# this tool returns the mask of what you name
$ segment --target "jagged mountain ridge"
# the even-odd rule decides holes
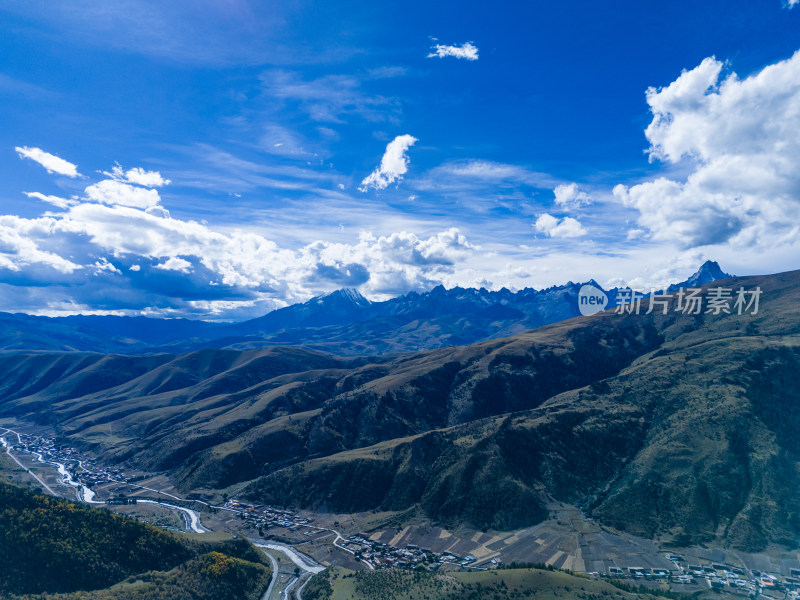
[[[276,346],[299,346],[346,356],[394,353],[468,344],[510,335],[579,315],[576,299],[582,283],[570,283],[541,290],[527,288],[514,292],[504,288],[498,291],[456,287],[449,290],[440,285],[425,293],[414,292],[382,302],[371,302],[354,289],[344,289],[269,313],[261,317],[240,323],[224,324],[178,319],[155,319],[142,317],[80,316],[53,318],[0,314],[0,351],[70,351],[135,354],[188,352],[204,348],[223,348],[245,350]],[[685,282],[675,285],[687,287],[728,277],[715,262],[708,261]],[[609,306],[615,306],[617,288],[608,291]],[[594,280],[591,284],[601,288]]]

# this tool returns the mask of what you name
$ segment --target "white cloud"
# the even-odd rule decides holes
[[[519,166],[477,159],[460,162],[447,163],[440,168],[452,175],[468,178],[485,179],[517,179],[525,171]]]
[[[566,210],[573,210],[591,204],[592,200],[588,194],[580,190],[576,183],[557,185],[554,190],[555,199],[555,203]]]
[[[107,258],[103,257],[101,259],[94,263],[93,267],[99,272],[106,271],[115,274],[121,274],[121,271],[114,266]]]
[[[312,120],[322,123],[342,123],[347,121],[348,117],[355,116],[371,122],[394,121],[400,111],[400,104],[395,98],[368,94],[363,91],[361,79],[350,75],[329,74],[315,79],[303,79],[298,73],[277,69],[264,72],[260,77],[264,90],[271,100],[296,102],[302,110],[306,112]],[[286,139],[276,139],[276,143],[288,143]]]
[[[47,195],[37,192],[25,192],[25,195],[29,197],[38,199],[63,209],[73,205],[77,203],[77,200],[71,199],[67,199],[51,195]]]
[[[435,201],[438,210],[443,210],[447,205],[468,220],[485,219],[487,212],[494,209],[532,216],[540,210],[539,203],[533,200],[539,189],[555,187],[563,182],[547,174],[530,170],[524,166],[481,159],[466,159],[446,162],[413,177],[407,184],[426,203],[430,205]],[[521,239],[528,235],[522,225],[518,231]],[[499,222],[492,218],[493,225]]]
[[[164,179],[158,171],[146,171],[141,168],[134,168],[127,171],[126,174],[127,181],[147,187],[161,187],[172,182],[168,179]]]
[[[544,233],[551,237],[558,238],[572,238],[584,236],[587,232],[577,219],[566,217],[559,219],[547,213],[543,213],[538,218],[534,225],[535,229],[540,232]]]
[[[662,177],[630,187],[616,186],[614,193],[623,203],[640,211],[638,223],[653,239],[676,243],[684,247],[728,243],[740,249],[794,242],[800,232],[800,172],[796,165],[800,150],[800,56],[799,51],[789,59],[771,65],[741,80],[734,72],[721,79],[724,64],[711,57],[706,59],[694,70],[684,72],[666,88],[647,90],[647,99],[654,117],[645,132],[650,144],[650,158],[684,165],[691,170],[685,182]]]
[[[172,257],[162,263],[156,264],[154,268],[170,271],[175,271],[183,273],[189,273],[192,269],[192,264],[188,261],[179,257]]]
[[[48,173],[53,173],[63,175],[71,178],[75,178],[80,176],[77,170],[77,166],[59,157],[44,151],[39,148],[19,147],[14,147],[20,158],[28,158],[38,163],[46,169]]]
[[[254,231],[216,230],[207,224],[171,218],[163,207],[138,198],[143,192],[145,200],[157,192],[108,179],[87,187],[87,196],[63,207],[64,211],[30,219],[0,215],[0,269],[7,272],[0,290],[4,297],[27,297],[29,305],[58,315],[77,310],[130,310],[137,305],[140,313],[158,299],[159,315],[202,315],[205,309],[215,314],[251,316],[340,287],[358,286],[365,293],[379,298],[429,288],[447,280],[457,264],[471,258],[477,247],[455,228],[420,237],[405,230],[378,236],[364,231],[354,244],[319,240],[297,248],[282,247]],[[13,293],[2,287],[13,280],[18,287],[33,280],[55,285],[56,278],[60,287],[46,297],[28,287],[19,287]],[[92,285],[71,285],[86,282],[90,274]],[[148,277],[131,276],[149,271]],[[169,297],[158,298],[169,288]]]
[[[472,61],[478,60],[478,48],[471,42],[467,42],[459,46],[438,44],[432,47],[432,51],[426,57],[431,58],[435,57],[442,58],[450,56],[460,59],[464,59]]]
[[[786,0],[786,4],[787,8],[791,8],[790,9],[799,4],[800,4],[800,0]]]
[[[388,144],[379,166],[361,182],[360,191],[365,192],[371,187],[377,190],[382,190],[401,178],[408,170],[409,159],[406,151],[419,140],[410,135],[406,134],[398,136]]]
[[[3,215],[0,219],[0,268],[15,272],[21,272],[25,267],[38,266],[44,266],[49,267],[62,274],[69,274],[81,268],[81,266],[55,253],[42,249],[39,242],[35,237],[46,237],[51,233],[54,220],[46,218],[33,222],[15,216]]]
[[[159,187],[170,184],[171,180],[163,178],[160,172],[156,171],[147,171],[140,167],[133,168],[126,171],[117,163],[110,172],[103,172],[103,174],[116,181],[135,184],[150,188]]]
[[[144,209],[150,208],[159,204],[161,198],[155,189],[147,189],[131,185],[112,179],[107,179],[87,187],[85,191],[89,199],[104,204],[125,206]]]
[[[150,206],[145,211],[146,214],[162,218],[170,219],[170,214],[168,210],[161,206]]]

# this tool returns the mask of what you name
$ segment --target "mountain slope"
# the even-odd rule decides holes
[[[398,510],[418,505],[431,517],[450,524],[469,523],[482,528],[512,528],[540,521],[550,498],[576,504],[606,523],[640,534],[687,541],[719,539],[743,549],[757,549],[773,543],[791,547],[800,534],[798,500],[800,450],[794,440],[800,412],[798,385],[800,334],[800,271],[770,276],[728,279],[726,287],[763,290],[758,314],[685,314],[675,311],[676,294],[666,315],[643,302],[640,314],[603,313],[561,322],[507,338],[393,357],[351,360],[308,351],[280,348],[247,352],[206,350],[181,356],[131,357],[29,356],[0,358],[0,372],[7,374],[0,392],[0,414],[59,425],[62,433],[106,456],[153,470],[167,470],[184,492],[220,489],[237,483],[253,500],[341,511],[380,508]],[[720,284],[705,284],[706,297]]]
[[[537,521],[548,497],[580,505],[603,522],[647,537],[660,534],[679,543],[704,542],[718,537],[739,549],[762,549],[772,542],[794,548],[800,528],[800,505],[795,492],[800,484],[800,450],[795,433],[800,425],[800,319],[798,311],[800,272],[747,281],[761,284],[766,295],[761,314],[750,317],[708,315],[652,317],[651,322],[664,339],[655,352],[645,352],[615,376],[554,396],[534,409],[456,426],[305,462],[300,469],[286,469],[261,478],[248,489],[252,497],[336,510],[402,509],[419,503],[431,517],[453,524],[466,521],[479,527],[513,528]],[[594,322],[627,317],[600,315]],[[356,480],[360,494],[349,491]]]

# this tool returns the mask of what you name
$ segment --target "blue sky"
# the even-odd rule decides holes
[[[434,286],[539,287],[587,279],[649,287],[684,278],[708,257],[738,275],[798,269],[800,221],[800,113],[800,7],[797,0],[476,3],[258,2],[244,0],[73,2],[7,0],[0,9],[0,310],[56,315],[83,312],[241,319],[347,285],[376,300]]]

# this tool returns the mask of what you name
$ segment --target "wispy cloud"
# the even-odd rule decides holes
[[[273,64],[278,65],[319,64],[352,56],[359,49],[342,43],[337,31],[323,32],[298,44],[286,22],[291,21],[296,27],[313,21],[320,11],[308,11],[303,4],[266,2],[262,3],[239,0],[188,2],[153,2],[149,0],[117,0],[113,2],[97,2],[93,0],[72,0],[69,4],[55,3],[48,0],[9,0],[3,3],[3,10],[23,15],[28,19],[80,44],[117,50],[147,56],[160,61],[185,65],[233,66]]]
[[[468,160],[449,161],[431,169],[422,176],[413,181],[414,188],[423,191],[438,191],[477,190],[484,186],[496,186],[500,184],[505,186],[524,185],[539,188],[547,188],[552,189],[564,182],[548,174],[535,171],[523,166],[512,164],[480,159],[466,159]]]
[[[187,158],[175,164],[170,173],[180,185],[184,186],[230,193],[241,193],[245,191],[261,188],[312,192],[320,186],[328,186],[335,187],[336,183],[344,181],[344,177],[328,169],[288,164],[263,163],[245,159],[233,153],[209,144],[197,144],[190,146],[176,146],[175,149]],[[197,166],[188,168],[184,164],[188,162]]]
[[[0,73],[0,90],[3,90],[6,94],[22,96],[32,98],[40,98],[54,96],[54,93],[40,86],[16,79],[5,74]]]
[[[313,79],[305,79],[297,73],[284,70],[272,70],[262,73],[261,80],[265,94],[271,98],[296,103],[313,121],[332,123],[343,123],[348,116],[356,116],[370,122],[395,121],[400,109],[399,104],[395,99],[385,96],[365,93],[360,78],[349,75],[327,75]]]
[[[20,158],[30,159],[38,163],[46,169],[48,173],[53,173],[63,175],[71,178],[75,178],[80,176],[77,170],[77,165],[69,162],[57,156],[44,151],[39,148],[19,147],[14,147]]]
[[[25,192],[25,195],[30,198],[34,198],[48,203],[60,208],[64,209],[76,204],[78,202],[73,199],[67,199],[52,195],[47,195],[37,192]]]
[[[363,179],[358,191],[365,192],[370,188],[377,190],[382,190],[401,178],[408,171],[409,158],[407,154],[408,149],[418,141],[416,137],[406,134],[398,136],[388,144],[379,166],[369,175]]]
[[[476,61],[479,57],[478,48],[471,42],[467,42],[460,45],[451,45],[437,44],[431,47],[431,51],[426,58],[437,58],[454,57],[460,59],[465,59],[471,61]]]

